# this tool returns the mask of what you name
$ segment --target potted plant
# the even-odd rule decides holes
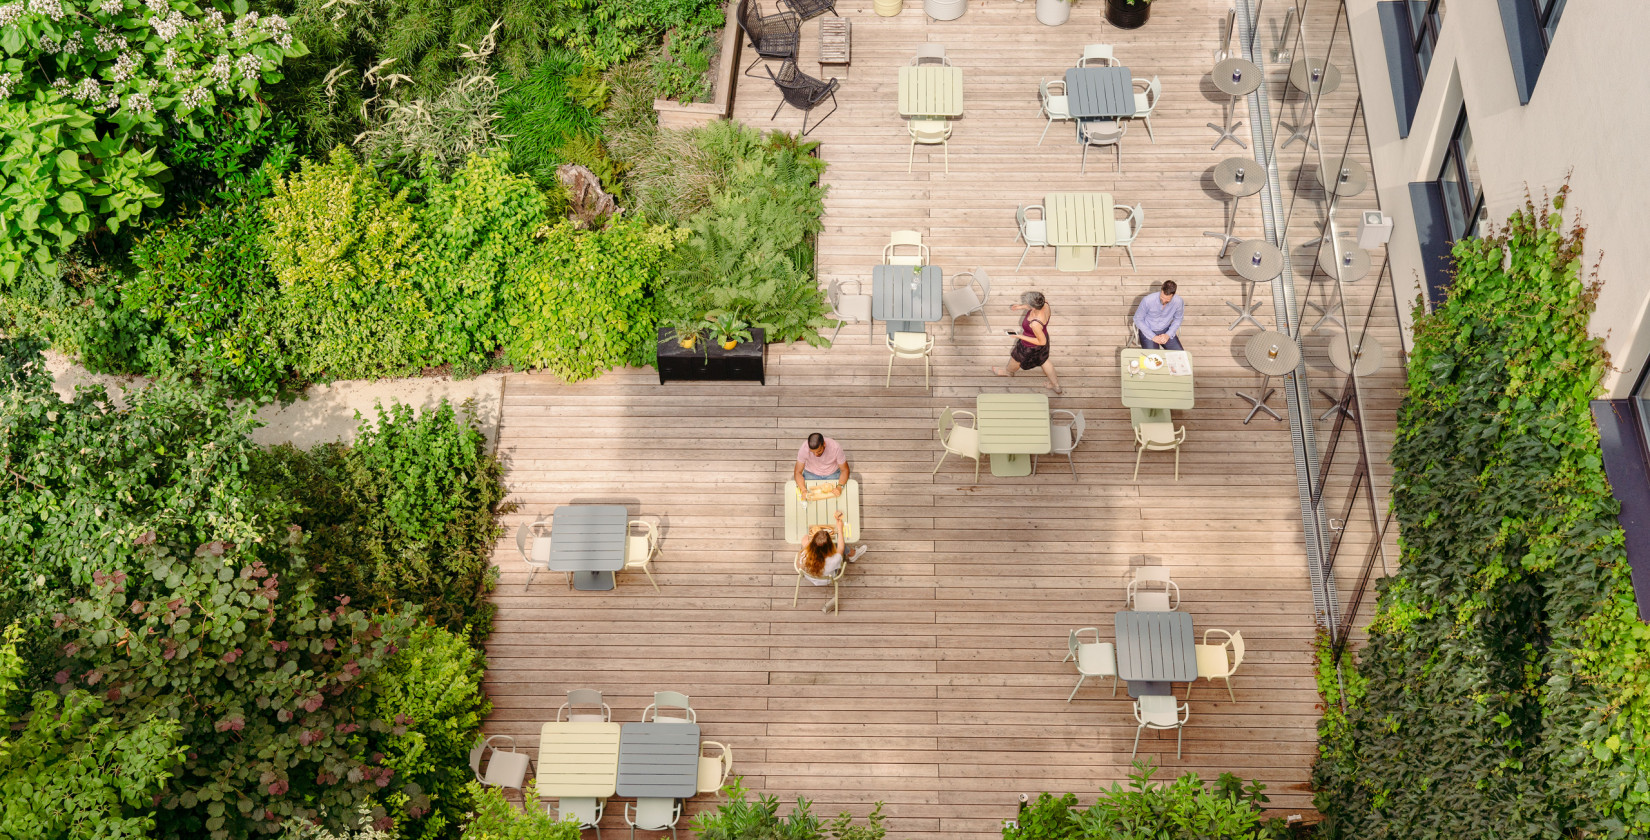
[[[1107,0],[1107,6],[1106,17],[1109,24],[1121,29],[1134,29],[1143,26],[1149,18],[1151,6],[1151,0]]]
[[[710,327],[716,338],[721,344],[724,350],[732,350],[741,341],[752,341],[752,335],[748,330],[749,324],[733,312],[719,312],[710,323]]]
[[[1076,0],[1036,0],[1035,9],[1035,14],[1037,21],[1045,25],[1056,26],[1063,24],[1069,20],[1072,4]]]
[[[671,317],[668,321],[668,328],[675,339],[683,349],[692,350],[701,336],[710,325],[708,319],[681,315]]]

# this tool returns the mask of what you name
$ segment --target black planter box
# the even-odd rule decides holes
[[[1121,29],[1134,29],[1143,26],[1149,18],[1151,7],[1151,2],[1137,2],[1130,4],[1124,0],[1107,0],[1106,19],[1112,25]]]
[[[729,351],[703,335],[692,349],[680,347],[673,330],[661,327],[658,336],[656,365],[661,385],[668,380],[702,380],[725,381],[746,380],[757,381],[765,385],[765,334],[761,328],[749,328],[753,341],[740,343]]]

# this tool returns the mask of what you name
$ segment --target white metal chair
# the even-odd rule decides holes
[[[1068,655],[1063,661],[1074,661],[1080,678],[1067,700],[1070,704],[1083,683],[1089,677],[1112,676],[1114,681],[1112,696],[1116,696],[1118,678],[1114,644],[1100,641],[1100,631],[1094,627],[1071,630],[1068,639]],[[1092,632],[1094,642],[1082,642],[1079,635]]]
[[[536,520],[519,526],[516,533],[516,542],[523,561],[529,568],[529,573],[524,586],[524,592],[528,589],[537,571],[543,569],[548,571],[550,558],[551,538],[549,524],[544,520]],[[569,586],[571,586],[571,573],[569,573]],[[529,539],[533,545],[529,551]]]
[[[1143,205],[1136,205],[1132,208],[1126,206],[1113,208],[1124,211],[1127,215],[1123,218],[1114,220],[1116,246],[1124,249],[1130,261],[1131,269],[1137,271],[1137,267],[1132,252],[1132,245],[1143,226],[1144,219]]]
[[[889,242],[884,249],[884,264],[893,265],[910,265],[914,266],[927,265],[929,260],[929,248],[923,244],[920,232],[911,230],[899,230],[891,233]],[[912,253],[899,253],[902,247],[915,249]]]
[[[642,797],[633,803],[626,803],[625,819],[631,830],[630,835],[633,840],[638,827],[645,831],[670,831],[673,839],[676,838],[676,825],[682,814],[682,801],[672,798]]]
[[[564,720],[562,713],[566,713],[565,720],[571,722],[611,722],[611,709],[604,701],[600,691],[592,689],[574,689],[567,692],[567,701],[558,708],[556,720],[560,722]],[[590,712],[578,712],[573,709],[578,706],[598,706],[600,711]]]
[[[908,173],[912,170],[914,163],[914,152],[917,145],[941,145],[945,172],[949,173],[948,154],[948,140],[952,133],[952,123],[948,120],[920,120],[914,119],[908,121],[908,129],[911,139],[910,150],[908,156]]]
[[[1135,567],[1134,578],[1126,586],[1126,603],[1133,611],[1146,612],[1163,612],[1176,610],[1180,603],[1181,598],[1177,584],[1171,580],[1169,569],[1163,566]],[[1151,586],[1152,591],[1148,591],[1142,584],[1161,584],[1161,588]]]
[[[931,474],[936,474],[948,455],[954,454],[975,460],[975,482],[979,480],[980,453],[976,418],[973,412],[952,409],[948,407],[943,411],[939,421],[939,437],[943,451],[942,456]],[[970,425],[960,425],[956,421],[959,416],[966,416]]]
[[[1232,632],[1216,629],[1206,629],[1204,636],[1204,643],[1195,645],[1198,677],[1211,680],[1219,678],[1225,682],[1231,700],[1235,703],[1235,695],[1232,690],[1230,679],[1242,662],[1246,651],[1246,646],[1240,631]],[[1227,639],[1223,643],[1214,645],[1208,644],[1211,633],[1223,634]],[[1192,684],[1188,683],[1186,699],[1189,703]]]
[[[478,740],[469,754],[469,763],[476,780],[480,785],[522,790],[530,763],[529,756],[525,753],[516,752],[513,737],[506,735],[495,735]]]
[[[732,761],[730,748],[724,744],[712,741],[702,741],[701,746],[697,778],[697,792],[701,794],[716,793],[724,787],[731,774]],[[706,755],[706,749],[714,746],[720,752],[716,755]]]
[[[955,337],[955,319],[979,313],[984,321],[987,329],[990,329],[989,318],[985,311],[985,304],[990,292],[990,278],[983,268],[977,268],[970,272],[962,272],[952,276],[953,284],[959,278],[969,277],[969,282],[945,291],[942,296],[942,305],[950,320],[950,336]],[[977,295],[974,287],[978,288]]]
[[[1047,118],[1045,129],[1039,140],[1039,147],[1046,138],[1047,131],[1054,121],[1074,119],[1069,110],[1069,103],[1064,80],[1042,80],[1040,88],[1040,114]]]
[[[1121,174],[1121,141],[1126,134],[1127,123],[1120,120],[1103,119],[1080,121],[1080,134],[1084,147],[1083,157],[1080,167],[1080,174],[1086,173],[1086,156],[1089,148],[1111,146],[1114,150],[1117,173]]]
[[[1056,415],[1064,415],[1070,418],[1070,422],[1063,424],[1050,423],[1051,443],[1051,454],[1065,454],[1068,458],[1068,464],[1071,468],[1075,480],[1077,476],[1072,455],[1081,438],[1087,425],[1082,412],[1062,409],[1054,409],[1050,411],[1052,421]],[[1036,473],[1036,454],[1032,455],[1033,473]]]
[[[1189,704],[1178,704],[1172,695],[1146,695],[1137,699],[1134,704],[1134,714],[1138,723],[1136,736],[1131,754],[1131,762],[1137,753],[1140,736],[1145,729],[1162,730],[1174,729],[1177,733],[1177,759],[1181,758],[1181,750],[1183,735],[1183,728],[1189,719]]]
[[[1107,67],[1116,66],[1120,63],[1115,59],[1113,46],[1104,44],[1091,44],[1084,47],[1082,56],[1077,65],[1079,68],[1092,66],[1097,67]]]
[[[804,549],[799,549],[792,564],[798,574],[793,594],[793,609],[799,603],[800,584],[805,577],[811,581],[827,580],[832,588],[832,597],[822,606],[821,611],[836,614],[840,612],[840,581],[846,572],[848,564],[844,562],[827,578],[816,578],[807,574],[802,565],[805,556]],[[847,546],[838,546],[842,551],[847,552]]]
[[[910,63],[911,66],[920,66],[926,64],[933,64],[945,66],[951,66],[947,58],[944,44],[924,43],[918,45],[916,52]]]
[[[872,296],[861,293],[861,286],[857,280],[843,281],[833,280],[828,284],[827,299],[833,309],[828,317],[840,322],[832,336],[833,345],[843,324],[850,322],[872,324]],[[854,294],[847,294],[842,290],[845,283],[854,283]],[[874,339],[874,330],[868,328],[868,344]]]
[[[925,370],[925,388],[930,387],[930,354],[934,346],[934,339],[926,333],[896,332],[885,341],[891,354],[889,359],[887,376],[885,380],[885,388],[891,386],[892,365],[896,359],[922,359]]]
[[[1178,481],[1179,448],[1186,438],[1186,430],[1184,426],[1176,429],[1171,422],[1143,422],[1134,428],[1137,456],[1133,480],[1137,481],[1140,461],[1144,451],[1166,451],[1172,449],[1175,453],[1175,480]]]
[[[1034,204],[1016,208],[1018,233],[1015,241],[1025,240],[1026,246],[1016,267],[1016,272],[1020,269],[1032,246],[1048,247],[1046,213],[1044,205]],[[1028,218],[1031,210],[1037,211],[1037,219]]]
[[[1134,90],[1134,97],[1135,111],[1132,118],[1143,120],[1148,132],[1149,140],[1155,144],[1155,136],[1152,129],[1150,117],[1160,97],[1161,85],[1159,76],[1153,76],[1149,81],[1141,79],[1134,79],[1133,84],[1137,87],[1145,85],[1144,90]]]
[[[554,814],[560,822],[570,820],[578,824],[580,829],[594,829],[598,840],[601,836],[600,823],[604,816],[606,800],[592,797],[562,797],[557,801],[558,809],[552,810],[549,803],[545,803],[546,812]]]
[[[696,723],[696,712],[690,707],[690,698],[682,693],[670,691],[660,691],[655,693],[654,701],[645,708],[641,718],[642,722],[667,723]],[[673,715],[661,714],[666,709],[680,710],[680,714]]]
[[[639,569],[645,572],[656,593],[659,589],[649,567],[650,562],[658,553],[659,540],[656,523],[646,520],[630,520],[627,526],[627,537],[624,570]],[[632,533],[637,528],[642,530],[641,534]]]

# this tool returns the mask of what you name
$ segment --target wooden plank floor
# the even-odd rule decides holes
[[[887,351],[860,326],[847,326],[835,348],[771,347],[767,384],[658,383],[651,370],[622,370],[572,387],[535,374],[507,378],[499,437],[517,524],[569,502],[617,502],[665,521],[656,594],[641,574],[622,574],[616,592],[570,592],[559,575],[540,575],[529,589],[511,538],[495,554],[503,573],[486,685],[496,707],[486,731],[513,735],[530,750],[570,687],[600,688],[620,720],[635,720],[657,689],[691,694],[706,738],[730,744],[749,788],[788,800],[807,795],[824,815],[885,802],[892,837],[995,837],[1020,792],[1075,791],[1085,800],[1127,774],[1135,728],[1129,702],[1094,679],[1067,705],[1076,674],[1063,660],[1068,629],[1096,625],[1108,639],[1132,566],[1170,565],[1198,628],[1241,630],[1249,646],[1230,702],[1219,685],[1199,684],[1180,760],[1171,735],[1145,734],[1139,753],[1164,765],[1163,775],[1233,773],[1265,782],[1276,808],[1308,810],[1318,702],[1313,680],[1313,619],[1288,426],[1263,417],[1246,427],[1236,390],[1254,388],[1256,376],[1237,361],[1246,333],[1226,330],[1238,286],[1213,256],[1223,207],[1208,172],[1234,149],[1208,150],[1222,102],[1206,78],[1224,2],[1195,0],[1160,5],[1145,29],[1123,33],[1102,24],[1103,3],[1080,3],[1065,27],[1037,25],[1031,3],[974,0],[960,21],[930,22],[912,0],[898,18],[875,18],[867,2],[844,0],[838,10],[853,22],[853,64],[836,113],[817,132],[830,186],[818,265],[820,277],[867,280],[891,229],[920,229],[947,273],[983,265],[993,276],[989,332],[979,317],[961,320],[953,338],[938,324],[931,393],[918,363],[899,362],[886,389]],[[1052,405],[1084,412],[1088,426],[1071,473],[1063,458],[1048,457],[1034,478],[999,478],[952,457],[935,474],[937,418],[944,407],[971,408],[978,393],[1040,388],[1036,372],[1010,382],[989,373],[1008,356],[1009,302],[1034,287],[1053,301],[1053,360],[1066,391]],[[842,441],[862,486],[865,555],[845,579],[841,614],[821,615],[822,591],[808,586],[793,610],[792,547],[782,541],[781,491],[801,440],[816,429]],[[1164,279],[1176,279],[1189,306],[1183,337],[1197,368],[1197,406],[1176,416],[1189,429],[1176,482],[1172,454],[1147,453],[1135,482],[1131,432],[1113,366],[1133,301]],[[1038,147],[1037,79],[1058,77],[1091,41],[1112,42],[1137,76],[1161,75],[1165,91],[1152,142],[1131,127],[1119,176],[1102,156],[1081,177],[1070,124],[1056,124]],[[1146,208],[1148,225],[1135,248],[1138,272],[1108,253],[1093,274],[1054,273],[1052,252],[1034,251],[1018,271],[1013,208],[1057,189],[1105,190]],[[942,42],[965,75],[966,115],[958,123],[946,176],[938,149],[918,149],[912,173],[898,168],[910,148],[895,106],[896,70],[922,41]],[[748,78],[736,95],[736,117],[765,128],[778,93]],[[1368,396],[1379,414],[1389,413],[1401,378],[1394,365]],[[1237,227],[1258,236],[1259,211],[1251,201]],[[787,108],[772,126],[796,131],[801,115]],[[813,22],[804,30],[804,70],[814,47]],[[624,830],[618,799],[603,827]],[[1308,360],[1328,370],[1314,343]]]

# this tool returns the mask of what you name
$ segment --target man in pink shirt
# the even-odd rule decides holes
[[[799,448],[794,473],[794,478],[800,494],[806,493],[805,480],[836,480],[839,487],[845,486],[851,474],[843,450],[835,440],[816,432],[811,434],[803,447]]]

